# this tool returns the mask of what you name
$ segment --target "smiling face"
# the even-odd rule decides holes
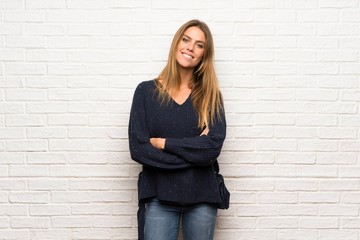
[[[203,57],[205,48],[205,41],[206,41],[204,32],[198,27],[192,26],[187,29],[184,33],[179,42],[177,46],[176,53],[176,60],[181,68],[185,69],[192,70],[200,63]]]

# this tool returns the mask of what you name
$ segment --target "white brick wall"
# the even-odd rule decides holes
[[[109,0],[0,0],[0,240],[133,240],[137,238],[136,212],[137,196],[136,181],[140,166],[129,158],[127,140],[127,122],[134,87],[141,81],[155,77],[165,64],[172,35],[182,23],[196,17],[207,22],[212,30],[215,39],[217,71],[227,110],[228,134],[220,160],[222,170],[232,194],[230,210],[219,212],[216,233],[216,240],[360,240],[360,25],[360,0],[246,0],[198,1],[141,0],[135,1]]]

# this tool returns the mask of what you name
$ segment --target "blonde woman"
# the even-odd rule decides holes
[[[129,124],[129,146],[132,159],[143,165],[143,170],[139,175],[138,186],[139,208],[138,215],[139,239],[174,240],[178,238],[179,226],[182,225],[184,240],[209,240],[213,239],[217,210],[221,199],[215,173],[218,167],[217,158],[220,153],[226,133],[226,124],[222,100],[214,67],[214,47],[212,35],[207,25],[199,20],[191,20],[180,27],[174,36],[169,54],[168,61],[165,67],[156,79],[140,83],[134,92]]]

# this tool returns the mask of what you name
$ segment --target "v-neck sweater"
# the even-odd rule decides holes
[[[162,201],[182,205],[201,203],[220,203],[220,198],[213,164],[217,161],[226,135],[226,124],[224,111],[221,111],[219,118],[215,118],[213,122],[209,127],[208,135],[200,135],[202,130],[198,128],[198,116],[191,99],[191,93],[184,103],[179,104],[172,100],[168,103],[160,103],[154,79],[138,84],[134,94],[130,115],[128,132],[130,153],[133,160],[143,165],[142,171],[139,175],[138,184],[138,201],[155,197]],[[160,150],[151,145],[150,141],[152,137],[166,138],[164,150]]]

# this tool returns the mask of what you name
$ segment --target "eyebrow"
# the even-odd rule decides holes
[[[199,42],[204,44],[205,46],[205,42],[200,40],[196,40],[196,42]],[[186,38],[193,39],[191,37],[185,34],[182,35],[186,37],[188,37]]]

